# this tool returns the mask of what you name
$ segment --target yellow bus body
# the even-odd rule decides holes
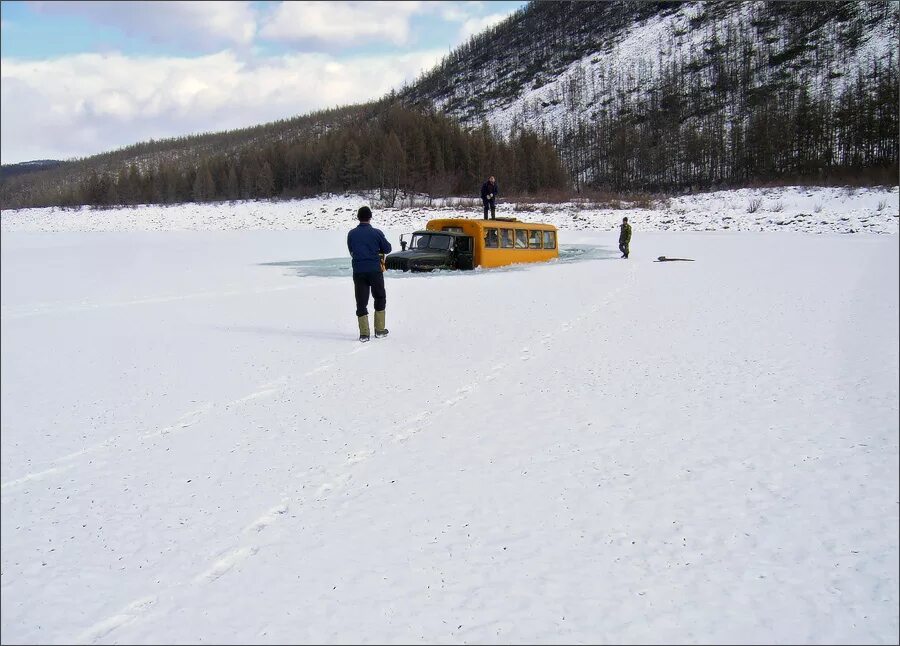
[[[487,268],[505,266],[510,264],[547,261],[558,257],[559,253],[558,232],[556,227],[550,224],[525,222],[513,218],[479,219],[451,218],[453,219],[435,219],[427,222],[426,231],[456,231],[472,237],[474,242],[474,265]],[[495,240],[498,246],[490,246]]]

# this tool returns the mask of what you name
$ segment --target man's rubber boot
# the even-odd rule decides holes
[[[375,337],[377,338],[386,337],[389,333],[385,326],[385,310],[378,311],[376,310],[374,314]]]
[[[360,336],[359,337],[360,342],[368,342],[370,339],[370,332],[368,319],[368,315],[364,315],[362,316],[358,316],[358,323]]]

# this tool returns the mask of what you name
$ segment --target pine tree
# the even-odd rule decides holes
[[[257,176],[256,183],[256,192],[258,196],[267,199],[273,197],[275,193],[275,181],[272,169],[268,161],[264,161]]]
[[[351,189],[358,188],[360,184],[362,176],[362,165],[359,147],[352,139],[347,141],[343,153],[343,162],[340,169],[340,184],[345,189]]]
[[[197,172],[193,185],[193,200],[196,202],[205,202],[214,199],[216,195],[216,187],[211,173],[209,167],[204,165]]]

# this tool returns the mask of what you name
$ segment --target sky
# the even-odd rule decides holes
[[[37,2],[3,1],[0,49],[1,156],[3,165],[39,159],[69,159],[97,154],[147,140],[252,126],[317,110],[375,99],[411,81],[472,35],[500,21],[527,2],[78,2]]]
[[[560,222],[560,260],[490,270],[386,275],[388,337],[359,344],[346,235],[363,196],[70,211],[38,209],[0,214],[0,572],[0,644],[898,644],[900,591],[898,435],[900,428],[900,286],[896,190],[787,187],[685,195],[666,209],[589,209],[584,203],[559,205],[551,212],[501,211]],[[415,209],[374,211],[389,240],[448,212]],[[629,260],[618,259],[615,225],[626,213],[635,225]],[[745,203],[764,196],[765,219],[785,222],[762,231]],[[845,234],[846,220],[876,222],[885,234]],[[654,262],[660,254],[694,262]]]

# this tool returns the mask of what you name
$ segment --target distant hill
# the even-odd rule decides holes
[[[505,190],[525,193],[558,189],[675,192],[787,182],[896,184],[898,172],[898,32],[900,21],[897,2],[532,2],[450,53],[441,64],[397,92],[370,103],[327,110],[241,130],[138,143],[122,149],[29,172],[5,172],[0,179],[0,208],[46,205],[162,203],[294,196],[374,187],[390,201],[397,191],[425,191],[433,194],[472,193],[486,173],[496,174]]]
[[[391,96],[380,101],[334,109],[247,129],[147,142],[79,160],[63,162],[54,168],[9,177],[0,181],[0,209],[42,206],[161,204],[306,196],[322,192],[374,189],[385,205],[393,205],[399,194],[412,191],[441,195],[477,193],[486,173],[496,172],[504,177],[504,191],[527,192],[567,188],[569,178],[554,147],[535,133],[523,132],[503,141],[486,128],[465,129],[456,121],[433,110],[408,108]]]
[[[64,162],[56,160],[35,160],[33,161],[23,162],[15,164],[4,165],[0,166],[0,181],[15,176],[59,167]]]

